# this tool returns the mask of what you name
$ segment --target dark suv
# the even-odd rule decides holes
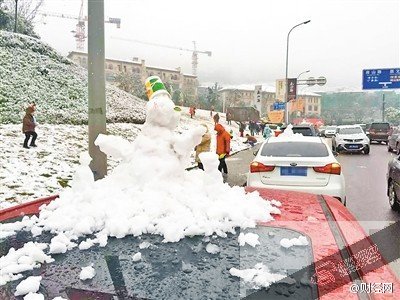
[[[391,132],[391,128],[389,123],[387,122],[372,122],[369,128],[369,134],[370,142],[376,141],[380,143],[381,142],[385,142],[386,146],[388,143],[388,138]]]

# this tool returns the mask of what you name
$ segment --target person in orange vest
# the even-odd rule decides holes
[[[214,129],[217,133],[217,139],[216,152],[218,155],[219,159],[219,163],[218,170],[223,173],[222,174],[224,178],[225,181],[228,173],[228,169],[225,160],[226,157],[229,156],[230,150],[230,142],[231,138],[230,135],[221,124],[217,123],[216,124]]]

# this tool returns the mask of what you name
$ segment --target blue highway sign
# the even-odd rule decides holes
[[[362,89],[366,90],[369,89],[400,89],[400,68],[386,68],[384,69],[371,69],[363,70],[363,85]]]
[[[285,109],[285,103],[281,102],[275,102],[273,105],[274,110],[281,110]]]

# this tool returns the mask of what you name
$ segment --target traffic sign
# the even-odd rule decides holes
[[[325,85],[327,81],[325,77],[321,76],[317,78],[317,84],[321,86]]]
[[[281,110],[285,109],[285,103],[283,102],[275,102],[273,105],[274,110]]]
[[[362,89],[396,89],[400,88],[400,68],[387,68],[383,69],[369,69],[363,70],[363,78]]]

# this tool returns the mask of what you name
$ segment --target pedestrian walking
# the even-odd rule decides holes
[[[242,137],[244,136],[244,131],[246,127],[246,124],[242,122],[235,122],[238,124],[239,128],[239,136]]]
[[[189,113],[191,118],[193,118],[194,114],[194,107],[191,106],[189,109]]]
[[[219,163],[218,170],[223,173],[222,174],[224,179],[224,181],[226,181],[228,172],[228,169],[225,160],[228,155],[229,155],[230,151],[230,139],[231,139],[229,134],[221,124],[216,124],[214,129],[217,133],[217,139],[216,152],[218,155],[219,159]]]
[[[210,117],[213,117],[214,107],[215,106],[211,106],[210,115]]]
[[[23,124],[22,131],[25,135],[25,139],[23,144],[23,148],[29,149],[31,147],[37,147],[36,143],[35,142],[37,138],[37,133],[35,132],[35,128],[37,124],[36,120],[34,116],[35,111],[36,107],[34,103],[28,106],[25,111],[26,113],[23,119]],[[28,147],[28,143],[31,137],[32,137],[32,139]]]
[[[196,153],[195,158],[196,163],[197,161],[198,167],[199,169],[204,170],[204,168],[202,163],[199,157],[199,154],[203,152],[208,152],[210,151],[211,139],[211,135],[206,124],[200,124],[206,128],[206,133],[202,136],[202,140],[201,141],[195,148]]]
[[[245,142],[242,143],[251,145],[251,147],[255,147],[253,146],[257,143],[257,139],[253,136],[248,135],[250,134],[246,134],[246,138],[247,138]]]
[[[254,136],[255,130],[255,125],[256,125],[254,121],[252,120],[250,120],[249,123],[249,128],[251,136]]]
[[[230,125],[231,125],[232,116],[231,112],[227,112],[226,116],[227,124]]]
[[[265,139],[269,138],[272,134],[273,133],[271,128],[267,125],[265,125],[263,132],[263,136]]]

